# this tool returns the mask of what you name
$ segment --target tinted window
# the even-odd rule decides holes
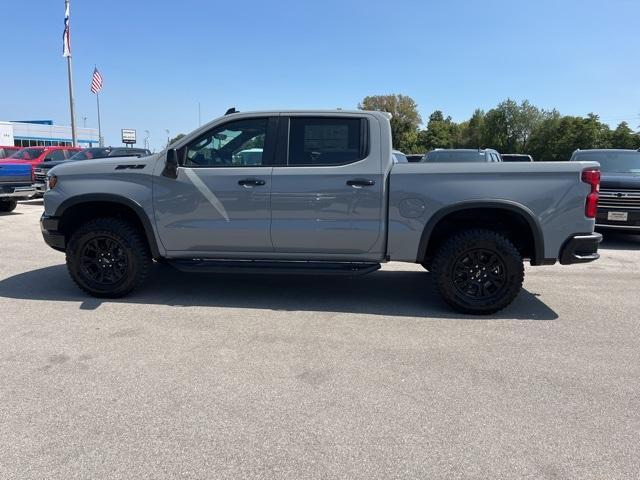
[[[366,158],[366,143],[363,137],[363,124],[364,120],[356,118],[323,118],[295,117],[290,119],[288,165],[335,165],[351,163]]]
[[[640,173],[640,152],[636,151],[615,151],[597,151],[593,152],[587,151],[582,151],[574,153],[572,160],[577,161],[594,161],[599,162],[603,172],[620,173]]]
[[[452,163],[461,162],[461,163],[468,162],[486,162],[491,161],[487,156],[485,152],[471,151],[441,150],[433,151],[426,154],[422,161],[425,162],[448,162]]]
[[[25,148],[13,154],[10,158],[16,159],[27,160],[33,160],[42,155],[43,149],[33,148]]]
[[[259,166],[263,164],[263,152],[268,122],[268,118],[260,118],[235,121],[216,127],[186,147],[183,165],[189,167],[228,167]]]
[[[46,153],[45,157],[45,161],[56,161],[65,160],[65,155],[63,150],[53,150],[55,151],[50,151]]]
[[[72,160],[82,160],[96,158],[103,158],[108,156],[111,150],[108,148],[90,148],[79,151],[75,153],[73,152],[68,152],[73,155],[71,157]]]

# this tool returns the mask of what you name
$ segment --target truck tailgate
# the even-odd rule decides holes
[[[0,184],[23,184],[30,185],[32,180],[31,173],[31,164],[0,164]]]

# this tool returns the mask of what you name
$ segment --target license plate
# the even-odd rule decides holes
[[[608,211],[607,219],[611,221],[627,222],[628,220],[628,212],[624,212],[610,211],[609,213]]]

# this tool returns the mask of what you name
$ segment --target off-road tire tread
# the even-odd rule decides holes
[[[72,233],[66,251],[66,262],[68,271],[75,284],[82,290],[92,296],[100,298],[117,298],[125,296],[142,286],[148,276],[153,263],[151,253],[145,237],[137,227],[127,220],[114,217],[106,217],[89,220]],[[114,291],[96,291],[83,284],[75,271],[77,267],[73,260],[79,242],[83,236],[90,233],[106,233],[119,236],[128,247],[134,257],[135,271],[133,278],[121,285]]]
[[[524,279],[524,265],[521,254],[512,242],[502,234],[488,229],[469,229],[456,234],[447,240],[437,251],[430,266],[436,288],[446,303],[456,310],[463,313],[479,315],[487,315],[495,313],[507,307],[517,296],[521,290]],[[469,303],[463,303],[455,294],[455,288],[447,272],[451,269],[450,263],[465,251],[476,246],[479,242],[488,242],[492,243],[505,262],[507,278],[507,289],[502,296],[491,303],[473,305]]]
[[[7,200],[3,201],[0,201],[0,212],[7,213],[12,212],[17,206],[17,201],[15,200]]]

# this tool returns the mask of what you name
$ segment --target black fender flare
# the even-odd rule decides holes
[[[98,202],[115,203],[127,207],[133,211],[142,224],[147,241],[152,254],[153,258],[159,258],[160,254],[157,242],[151,221],[141,205],[129,198],[120,195],[104,193],[88,193],[71,197],[63,201],[57,208],[54,215],[58,218],[62,218],[66,210],[71,207],[86,203]]]
[[[545,263],[544,256],[544,240],[542,229],[536,216],[529,208],[519,203],[507,200],[490,200],[484,201],[473,200],[460,202],[450,205],[439,210],[431,217],[425,226],[422,233],[419,245],[416,263],[421,263],[425,256],[428,247],[429,241],[437,224],[448,215],[458,211],[489,208],[508,211],[519,215],[526,221],[530,228],[533,235],[534,256],[531,260],[531,265],[539,265]]]

